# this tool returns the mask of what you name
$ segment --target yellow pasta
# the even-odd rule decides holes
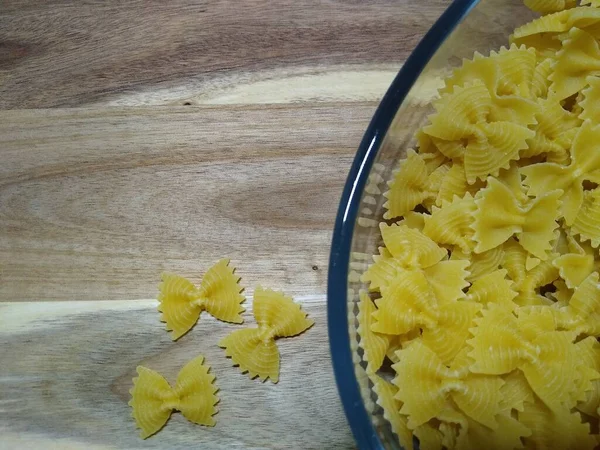
[[[392,225],[381,224],[380,228],[382,237],[385,245],[391,256],[398,261],[399,266],[409,269],[423,269],[432,266],[448,256],[448,251],[441,247],[428,237],[418,230],[412,229],[401,223]]]
[[[587,277],[575,290],[567,306],[561,312],[560,319],[560,326],[566,329],[575,331],[580,334],[592,335],[596,337],[600,335],[600,291],[599,276],[596,271]]]
[[[455,86],[462,86],[474,82],[483,81],[487,88],[493,100],[495,113],[498,109],[502,110],[502,121],[506,119],[507,115],[513,119],[521,120],[530,118],[531,110],[535,110],[535,105],[523,99],[531,97],[532,84],[536,65],[536,55],[534,50],[512,45],[509,49],[501,48],[499,52],[492,51],[489,57],[485,57],[480,54],[476,53],[473,60],[464,60],[462,67],[454,71],[453,75],[445,81],[445,87],[439,91],[445,93],[453,92]],[[521,111],[525,116],[518,116]]]
[[[373,312],[374,322],[371,328],[374,332],[392,335],[398,335],[405,334],[416,328],[428,327],[435,327],[439,309],[439,305],[423,273],[419,271],[400,271],[384,292],[382,298],[376,300],[377,310]]]
[[[572,95],[577,93],[586,86],[586,78],[591,75],[596,75],[600,74],[600,48],[594,36],[578,28],[573,28],[566,34],[562,40],[562,49],[556,53],[556,62],[553,67],[553,71],[549,78],[552,83],[550,88],[559,99],[564,99]]]
[[[525,175],[525,182],[529,187],[529,195],[538,195],[554,189],[561,189],[564,193],[561,198],[562,202],[561,212],[567,225],[572,225],[583,202],[583,195],[584,191],[583,184],[586,181],[600,182],[600,125],[593,126],[590,121],[586,121],[580,127],[571,147],[571,163],[565,166],[553,163],[540,163],[521,168],[521,173]]]
[[[518,45],[522,44],[536,48],[541,41],[530,38],[542,37],[549,39],[559,34],[567,32],[574,28],[582,29],[591,32],[594,36],[598,35],[600,20],[600,10],[594,8],[584,7],[578,7],[543,16],[528,23],[516,29],[511,37],[511,42]],[[552,50],[556,51],[558,47],[553,47]]]
[[[142,366],[137,367],[138,377],[133,379],[134,387],[130,390],[131,398],[129,404],[133,409],[132,414],[136,422],[137,427],[141,429],[140,436],[145,439],[159,431],[167,422],[173,410],[178,410],[190,421],[197,424],[209,426],[215,426],[215,421],[213,417],[217,412],[216,405],[219,400],[215,394],[218,389],[214,384],[215,376],[209,372],[210,367],[204,364],[204,356],[199,356],[187,363],[179,372],[175,386],[171,387],[167,381],[157,372]]]
[[[599,417],[598,410],[600,406],[600,344],[595,337],[587,337],[576,344],[580,350],[580,357],[584,359],[586,368],[593,370],[595,373],[587,377],[590,381],[589,386],[583,385],[583,394],[575,408],[591,416]]]
[[[393,381],[399,388],[396,398],[403,403],[400,412],[407,415],[409,428],[413,428],[423,424],[440,414],[444,409],[451,398],[461,411],[473,419],[491,428],[497,428],[496,415],[499,411],[500,399],[500,388],[504,383],[499,377],[474,374],[469,371],[464,358],[457,359],[457,363],[448,368],[436,354],[424,344],[417,340],[405,349],[398,351],[400,362],[394,365],[396,376]],[[400,389],[407,385],[411,385],[411,389]]]
[[[393,218],[405,215],[427,199],[435,199],[437,195],[437,190],[435,184],[435,176],[429,173],[424,159],[412,150],[408,150],[406,159],[402,161],[398,170],[394,178],[389,184],[389,190],[383,195],[388,199],[384,206],[387,210],[383,218]],[[440,175],[436,170],[435,174]]]
[[[234,269],[228,265],[230,260],[222,259],[209,269],[205,274],[199,287],[195,287],[190,281],[177,275],[166,273],[162,275],[162,282],[159,286],[160,293],[158,299],[160,303],[158,309],[161,313],[161,320],[166,322],[166,329],[172,331],[172,340],[177,340],[191,329],[199,318],[201,312],[205,311],[217,319],[228,322],[237,323],[243,323],[241,314],[245,309],[239,305],[244,301],[244,296],[239,293],[243,290],[239,284],[240,278],[234,274]]]
[[[518,319],[508,311],[498,307],[490,307],[484,314],[482,319],[476,320],[478,326],[474,331],[474,336],[469,342],[473,350],[469,354],[475,362],[470,367],[472,372],[491,375],[500,375],[518,369],[522,370],[532,389],[541,400],[551,408],[573,407],[575,402],[576,384],[578,374],[577,369],[580,365],[575,348],[572,344],[576,334],[565,331],[553,331],[553,318],[551,314],[537,314],[529,316],[526,328]],[[537,329],[535,336],[531,331],[532,321]]]
[[[587,87],[581,91],[583,98],[580,104],[582,111],[579,117],[583,120],[589,120],[593,123],[600,123],[600,77],[594,76],[589,76],[586,80]]]
[[[224,348],[226,356],[230,357],[235,365],[239,366],[242,373],[247,373],[252,378],[259,377],[263,382],[268,378],[274,383],[278,383],[280,359],[275,339],[281,337],[290,337],[298,335],[312,326],[314,322],[307,317],[298,304],[294,303],[292,298],[281,293],[258,286],[254,292],[253,311],[258,327],[254,328],[248,328],[234,331],[220,341],[219,346]]]
[[[573,222],[572,231],[574,234],[579,236],[582,241],[589,241],[592,247],[598,248],[600,244],[600,226],[598,225],[600,222],[600,189],[594,189],[596,190],[585,192],[583,198],[582,205],[576,217]]]
[[[481,304],[466,302],[456,302],[440,306],[436,319],[435,326],[423,327],[422,334],[422,342],[430,348],[435,348],[437,354],[445,364],[450,364],[465,345],[465,343],[470,336],[470,329],[475,325],[474,320],[481,308]]]
[[[377,404],[382,407],[385,417],[391,425],[393,431],[398,437],[400,443],[405,450],[413,450],[413,432],[408,426],[406,416],[400,414],[400,408],[401,406],[395,396],[398,388],[391,383],[376,375],[372,375],[371,379],[373,383],[373,390],[377,397]],[[420,448],[424,448],[422,445]]]
[[[567,9],[575,7],[577,4],[577,0],[524,0],[525,5],[532,10],[542,14],[547,14],[561,11]]]
[[[562,194],[562,190],[556,190],[540,194],[535,198],[522,205],[511,190],[505,185],[494,178],[489,177],[488,182],[488,187],[479,192],[476,197],[477,209],[474,214],[473,228],[475,232],[473,238],[476,242],[475,252],[480,253],[501,245],[514,235],[518,237],[520,245],[533,255],[543,260],[547,258],[546,252],[551,248],[551,241],[554,236],[554,231],[558,226],[557,220],[559,215],[560,198]]]
[[[466,60],[445,82],[428,123],[416,133],[417,146],[400,165],[387,195],[388,219],[397,218],[398,222],[380,224],[383,247],[360,279],[381,296],[373,303],[365,293],[360,297],[358,322],[363,339],[364,359],[385,416],[408,449],[414,436],[423,450],[483,449],[582,449],[596,447],[600,441],[600,252],[600,74],[600,3],[578,8],[575,0],[523,0],[533,10],[548,14],[518,28],[511,37],[511,46]],[[386,358],[392,362],[393,386],[378,375],[390,376]]]
[[[518,421],[531,431],[531,436],[525,438],[525,442],[528,448],[533,448],[541,450],[552,450],[556,449],[573,450],[579,450],[594,449],[597,443],[595,438],[589,434],[590,430],[589,424],[582,423],[581,414],[563,409],[556,411],[550,409],[538,400],[532,403],[527,403],[524,411],[518,413]]]
[[[468,285],[467,278],[469,273],[466,269],[468,265],[468,261],[460,260],[455,261],[441,261],[434,265],[423,270],[425,276],[433,293],[440,303],[448,303],[464,297],[465,295],[463,291]]]
[[[552,72],[552,69],[554,62],[552,58],[548,58],[540,60],[536,65],[532,79],[531,92],[532,98],[540,99],[544,99],[547,97],[550,84],[549,77]]]
[[[357,332],[360,338],[359,346],[364,350],[363,358],[367,363],[366,370],[368,374],[375,372],[381,367],[389,347],[392,336],[377,333],[372,330],[373,318],[373,314],[376,309],[375,305],[366,292],[362,291],[359,294],[360,300],[358,304],[358,316],[357,314],[358,325]]]
[[[564,109],[557,96],[549,96],[551,97],[539,101],[540,106],[540,110],[536,115],[537,124],[533,128],[536,135],[527,141],[528,148],[521,151],[522,158],[528,158],[544,154],[548,154],[559,160],[564,159],[569,157],[568,152],[572,144],[573,134],[570,130],[576,130],[581,124],[581,119],[575,114]]]
[[[455,162],[450,166],[441,179],[435,202],[436,207],[441,207],[444,202],[451,202],[455,196],[463,198],[468,193],[473,195],[484,186],[482,182],[477,182],[470,186],[467,181],[464,167],[461,162]]]
[[[449,260],[462,260],[467,261],[468,264],[465,268],[469,273],[465,279],[472,282],[483,276],[488,274],[498,269],[504,257],[504,251],[503,247],[496,247],[488,251],[477,254],[473,253],[467,253],[463,252],[459,249],[454,249]]]
[[[501,269],[482,276],[473,282],[468,291],[466,296],[466,300],[484,305],[495,304],[500,306],[510,311],[514,311],[518,306],[513,300],[519,294],[511,288],[513,282],[506,278],[507,270]]]
[[[538,292],[542,286],[548,285],[559,278],[559,271],[554,265],[555,258],[552,256],[531,268],[527,268],[528,253],[513,239],[511,239],[503,245],[504,255],[502,267],[507,270],[509,276],[514,282],[512,287],[518,294],[514,301],[520,306],[542,305],[550,303],[547,299]]]
[[[424,224],[423,233],[437,243],[443,245],[448,245],[457,246],[464,252],[470,252],[474,246],[472,238],[474,232],[471,226],[473,219],[473,215],[476,209],[476,205],[474,200],[469,192],[462,198],[458,197],[454,197],[451,202],[442,202],[441,207],[432,207],[431,215],[424,217]]]
[[[537,104],[533,102],[531,106],[528,102],[526,111],[517,123],[509,120],[517,120],[513,117],[505,117],[503,111],[494,106],[491,95],[481,82],[454,88],[453,93],[444,95],[435,106],[437,113],[430,117],[431,123],[422,130],[427,134],[448,144],[443,147],[439,142],[434,141],[443,154],[452,160],[463,159],[467,181],[472,185],[478,179],[483,180],[489,175],[497,175],[500,169],[509,167],[510,161],[518,159],[520,150],[527,148],[526,140],[535,134],[525,126],[535,122],[535,114],[537,110]]]
[[[595,253],[593,248],[587,244],[581,245],[572,238],[573,246],[572,251],[564,252],[559,256],[554,259],[553,264],[559,271],[559,275],[565,282],[567,287],[571,289],[580,285],[588,275],[595,271],[600,271],[600,264],[595,259]]]

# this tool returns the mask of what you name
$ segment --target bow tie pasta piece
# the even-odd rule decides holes
[[[377,333],[372,330],[373,318],[372,314],[376,309],[375,305],[366,292],[362,291],[359,294],[360,300],[358,304],[358,314],[357,316],[358,324],[357,332],[360,337],[359,345],[364,351],[363,359],[367,362],[366,374],[374,373],[381,367],[389,347],[392,336]]]
[[[384,247],[379,247],[379,255],[374,255],[373,257],[374,263],[370,265],[368,269],[361,275],[361,282],[369,284],[369,291],[380,291],[385,289],[389,284],[391,280],[402,267],[399,261],[395,260],[389,251]]]
[[[141,437],[145,439],[159,431],[167,422],[173,410],[178,410],[190,421],[197,424],[209,426],[215,426],[213,415],[217,413],[216,405],[219,400],[215,394],[218,390],[214,384],[215,376],[209,373],[210,367],[203,364],[204,356],[199,356],[186,364],[181,370],[177,378],[175,387],[171,387],[167,381],[157,372],[142,366],[137,367],[138,377],[133,379],[134,387],[129,391],[132,397],[129,404],[133,409],[132,413],[137,425],[141,430]]]
[[[393,180],[389,183],[389,190],[383,194],[388,199],[384,206],[387,210],[383,217],[387,219],[403,216],[427,200],[436,198],[439,187],[444,171],[449,170],[447,166],[443,165],[430,174],[423,157],[412,150],[409,150],[405,159],[401,161],[400,166],[395,175]]]
[[[279,337],[291,337],[300,334],[312,326],[314,322],[308,319],[298,304],[294,303],[292,298],[286,296],[282,293],[259,287],[254,291],[253,311],[258,327],[239,330],[234,331],[220,341],[219,346],[225,349],[226,356],[231,357],[234,364],[240,367],[242,373],[248,372],[250,378],[258,377],[264,382],[268,377],[273,383],[277,383],[279,378],[279,351],[276,344],[275,339]]]
[[[534,399],[534,395],[529,384],[523,374],[520,370],[516,370],[503,377],[504,383],[501,389],[501,399],[502,408],[501,413],[504,413],[509,416],[513,410],[520,411],[524,410],[526,402],[532,402]]]
[[[593,336],[600,336],[600,291],[599,276],[596,271],[588,276],[574,292],[562,316],[561,326],[567,329]]]
[[[535,195],[555,189],[563,190],[561,213],[564,217],[567,225],[572,225],[583,202],[584,192],[583,185],[585,181],[600,182],[600,129],[600,125],[594,126],[587,120],[580,128],[573,142],[571,150],[571,163],[566,166],[553,163],[540,163],[521,168],[521,173],[525,175],[525,184],[529,186],[529,195]]]
[[[418,230],[412,229],[401,223],[397,225],[387,225],[382,223],[380,227],[381,233],[385,246],[392,256],[403,268],[410,269],[423,269],[432,266],[448,256],[447,250],[438,246],[435,242]]]
[[[581,125],[582,121],[577,115],[570,111],[565,110],[560,103],[558,97],[554,96],[539,101],[540,106],[540,110],[536,115],[537,124],[532,127],[535,132],[535,136],[527,140],[528,148],[521,151],[521,157],[528,158],[544,154],[549,154],[560,159],[568,159],[568,149],[571,147],[573,138],[576,132],[569,130],[575,130]]]
[[[586,79],[586,82],[589,86],[581,91],[583,98],[580,104],[582,111],[579,117],[583,120],[589,120],[593,123],[600,123],[600,77],[595,76],[591,76]]]
[[[500,406],[500,389],[504,382],[498,377],[473,374],[464,367],[446,367],[438,356],[424,344],[417,340],[404,349],[398,351],[399,363],[392,366],[396,373],[393,383],[399,388],[396,397],[403,405],[399,413],[408,415],[408,428],[417,427],[438,416],[446,407],[448,400],[452,399],[461,411],[473,419],[491,428],[497,428],[497,423],[495,417],[499,411]]]
[[[565,10],[574,7],[578,4],[576,0],[524,0],[524,4],[533,11],[543,14],[548,14],[557,12]]]
[[[551,410],[537,399],[532,403],[527,403],[524,411],[518,413],[518,421],[526,427],[531,430],[531,435],[524,440],[527,447],[542,450],[552,450],[556,449],[567,450],[593,450],[597,444],[595,436],[590,435],[590,425],[582,422],[580,414],[576,412],[573,413],[567,409],[556,411]]]
[[[582,90],[587,84],[586,78],[591,75],[600,75],[600,49],[594,36],[578,28],[572,28],[562,39],[562,48],[556,55],[556,62],[553,67],[553,71],[549,78],[551,82],[550,88],[559,99],[564,99]]]
[[[499,426],[495,430],[468,419],[457,436],[456,450],[479,450],[483,448],[490,450],[510,450],[523,448],[522,439],[532,434],[528,428],[510,416],[499,415],[497,419]]]
[[[567,287],[571,289],[575,288],[581,284],[593,271],[600,271],[600,261],[596,261],[594,249],[589,245],[582,245],[570,238],[574,245],[573,251],[564,252],[553,261],[553,265],[559,270],[559,275],[565,282]]]
[[[462,198],[456,197],[450,202],[443,202],[441,207],[432,207],[431,215],[424,217],[425,224],[422,232],[438,244],[444,245],[456,245],[464,252],[470,252],[473,246],[472,236],[475,233],[471,227],[476,206],[474,199],[469,192]]]
[[[560,42],[557,38],[558,35],[567,32],[573,28],[578,28],[586,30],[595,36],[599,36],[600,10],[594,8],[584,7],[577,7],[540,17],[516,29],[510,38],[510,42],[519,45],[525,44],[528,47],[533,47],[542,55],[546,57],[554,57],[556,53],[560,48]]]
[[[441,178],[438,193],[435,202],[435,206],[442,207],[443,202],[452,202],[455,196],[463,198],[468,193],[472,195],[485,186],[485,183],[479,181],[471,185],[468,184],[464,168],[461,162],[454,162],[451,166],[443,175],[442,180]]]
[[[373,390],[377,397],[377,404],[382,407],[384,413],[384,417],[390,424],[393,432],[397,435],[402,448],[406,450],[413,450],[413,432],[408,426],[406,416],[400,414],[400,409],[401,405],[396,399],[397,387],[391,383],[374,374],[370,376],[373,383]],[[424,448],[421,444],[420,448]]]
[[[483,448],[490,450],[511,450],[524,448],[521,439],[531,435],[531,431],[511,416],[506,414],[499,414],[496,418],[498,425],[497,429],[492,429],[473,420],[458,411],[448,408],[439,418],[442,422],[439,429],[444,431],[445,443],[445,448],[460,450],[480,450]]]
[[[578,214],[574,221],[572,228],[573,234],[579,235],[582,241],[588,241],[592,247],[597,248],[600,246],[600,189],[596,189],[585,193],[583,202]]]
[[[158,299],[160,303],[158,309],[161,313],[161,320],[166,322],[166,329],[172,331],[172,339],[176,340],[189,331],[198,320],[203,310],[219,320],[235,323],[243,323],[241,314],[245,309],[239,305],[244,301],[244,296],[239,293],[243,290],[239,284],[240,278],[234,274],[234,268],[229,266],[229,260],[223,259],[218,262],[205,273],[199,288],[195,287],[190,281],[177,275],[166,273],[162,275],[162,282],[159,286],[160,293]]]
[[[475,325],[474,320],[481,309],[481,304],[459,301],[441,306],[437,315],[435,326],[424,327],[422,333],[422,342],[430,348],[434,348],[437,354],[445,364],[451,363],[459,352],[463,349],[467,340],[470,336],[470,329]]]
[[[577,405],[577,409],[591,416],[598,417],[598,409],[600,406],[600,345],[596,338],[590,336],[580,341],[576,345],[580,351],[579,354],[584,362],[585,367],[593,372],[587,377],[590,381],[589,386],[583,386],[583,397]]]
[[[402,271],[397,274],[380,299],[375,300],[378,309],[372,313],[375,320],[371,327],[372,331],[383,334],[394,335],[405,334],[416,328],[427,326],[435,327],[439,308],[438,302],[433,293],[424,274],[419,271]]]
[[[504,251],[503,247],[496,247],[488,251],[477,254],[475,253],[464,253],[458,248],[453,250],[451,255],[450,260],[463,260],[469,263],[465,269],[470,273],[466,278],[467,281],[472,282],[498,269],[504,257]]]
[[[444,447],[444,437],[442,432],[438,429],[432,425],[427,423],[417,427],[413,431],[414,436],[418,439],[419,445],[419,449],[428,450],[442,450]]]
[[[563,191],[555,190],[542,194],[522,205],[511,190],[497,179],[490,177],[488,181],[488,187],[478,193],[475,200],[477,206],[472,227],[476,231],[473,237],[476,242],[475,251],[477,253],[489,250],[500,245],[508,240],[512,235],[517,235],[520,245],[536,257],[543,260],[547,258],[546,252],[551,249],[551,242],[554,237],[554,232],[558,225],[556,221],[559,215],[560,197]]]
[[[384,292],[396,274],[403,271],[422,270],[435,294],[442,301],[450,301],[464,296],[462,291],[468,284],[465,279],[469,275],[465,269],[469,262],[441,260],[447,256],[447,250],[441,248],[419,231],[407,227],[404,221],[400,225],[388,226],[382,225],[387,241],[394,249],[396,256],[385,248],[379,248],[380,254],[373,257],[374,262],[361,276],[361,281],[370,284],[370,290]]]
[[[470,367],[471,372],[492,375],[509,373],[517,369],[522,370],[533,391],[549,406],[558,409],[565,405],[574,406],[577,387],[578,368],[582,367],[573,342],[575,333],[549,330],[554,320],[551,314],[530,314],[519,326],[519,320],[508,311],[498,307],[491,308],[483,313],[483,318],[476,320],[477,326],[472,332],[474,336],[468,343],[473,349],[468,355],[475,361]],[[532,323],[538,332],[530,331]],[[530,326],[523,328],[523,322]]]
[[[500,306],[510,311],[514,311],[517,307],[513,300],[519,294],[511,288],[513,283],[506,278],[507,271],[503,269],[494,271],[479,278],[470,286],[466,296],[466,301],[474,302],[482,305],[486,305],[492,303]]]
[[[484,85],[479,82],[463,87],[456,87],[453,93],[444,95],[435,105],[436,113],[430,117],[431,124],[423,128],[424,132],[436,139],[447,142],[442,146],[438,141],[434,141],[442,153],[450,159],[463,159],[468,184],[473,184],[478,179],[484,180],[489,174],[498,175],[499,169],[509,167],[510,161],[518,159],[520,150],[527,148],[526,139],[531,138],[535,133],[528,129],[526,124],[535,122],[534,116],[537,109],[532,110],[530,119],[514,123],[506,120],[500,121],[493,117],[494,109],[491,96]]]
[[[468,261],[455,260],[457,261],[443,261],[422,270],[435,296],[440,304],[450,303],[466,296],[463,291],[468,285],[467,277],[469,273],[466,269],[468,265]]]
[[[532,98],[543,99],[547,97],[550,84],[549,77],[553,70],[554,60],[551,58],[541,59],[536,66],[533,74],[531,92]]]
[[[536,55],[534,49],[513,45],[508,49],[502,47],[499,52],[491,51],[489,58],[475,52],[473,60],[463,60],[463,66],[455,70],[452,76],[446,80],[444,88],[439,93],[451,93],[456,86],[461,86],[481,80],[486,86],[492,97],[496,106],[502,108],[509,107],[512,111],[507,110],[502,112],[512,118],[525,119],[529,118],[527,111],[525,117],[519,117],[519,112],[525,111],[532,105],[517,98],[508,99],[503,96],[516,96],[526,98],[531,97],[531,90],[536,64]]]
[[[448,162],[447,157],[442,153],[440,151],[434,143],[431,137],[421,130],[418,130],[415,136],[417,141],[418,152],[425,162],[429,173],[431,173],[444,164]]]
[[[502,267],[507,270],[509,277],[515,283],[511,286],[518,294],[514,301],[520,306],[543,305],[550,302],[539,293],[540,288],[553,282],[559,278],[559,273],[557,268],[553,264],[556,256],[552,254],[545,260],[540,262],[533,267],[528,267],[529,253],[517,242],[511,238],[503,245],[504,255],[502,263]]]

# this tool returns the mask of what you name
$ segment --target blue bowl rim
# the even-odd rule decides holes
[[[373,163],[388,129],[400,106],[424,68],[447,37],[480,0],[454,0],[421,40],[404,64],[387,91],[376,111],[360,143],[345,184],[339,206],[332,239],[328,275],[328,327],[330,348],[336,381],[346,416],[359,449],[384,449],[382,443],[365,408],[354,370],[348,327],[347,289],[348,271],[353,232],[358,213],[361,196]]]

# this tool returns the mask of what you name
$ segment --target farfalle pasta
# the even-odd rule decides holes
[[[243,319],[241,314],[245,309],[240,305],[245,299],[241,293],[242,289],[239,284],[240,278],[234,274],[234,269],[228,265],[230,260],[222,259],[209,269],[205,274],[199,287],[197,287],[187,279],[174,274],[166,273],[162,274],[162,282],[159,286],[159,303],[158,309],[161,313],[161,320],[166,322],[166,329],[172,331],[172,340],[177,340],[191,329],[198,320],[202,311],[205,311],[214,317],[225,322],[242,323]]]
[[[362,363],[367,368],[377,402],[403,447],[411,450],[415,438],[422,449],[595,449],[600,441],[600,140],[600,2],[567,0],[524,0],[528,8],[545,15],[514,30],[509,47],[467,60],[446,79],[426,124],[416,133],[416,145],[399,164],[386,194],[384,222],[380,225],[382,246],[360,278],[368,289],[360,293],[358,320]]]
[[[135,420],[137,427],[141,429],[140,436],[145,439],[159,431],[166,423],[174,410],[180,411],[186,419],[194,423],[207,426],[215,426],[215,421],[213,417],[217,412],[216,405],[219,400],[216,395],[218,388],[214,385],[215,375],[209,373],[210,367],[204,364],[204,356],[198,356],[189,362],[180,370],[173,388],[159,373],[143,366],[137,366],[138,377],[133,379],[134,387],[130,390],[131,398],[129,404],[132,408],[132,414]]]
[[[257,377],[264,382],[268,378],[274,383],[278,382],[279,376],[280,357],[276,342],[276,338],[290,337],[298,335],[312,326],[315,322],[306,318],[307,314],[303,312],[298,304],[294,303],[292,298],[286,296],[282,293],[268,289],[264,289],[259,286],[254,292],[253,311],[258,327],[254,328],[246,328],[234,331],[220,341],[219,346],[225,349],[226,356],[230,357],[235,365],[239,366],[242,373],[248,373],[251,379]]]

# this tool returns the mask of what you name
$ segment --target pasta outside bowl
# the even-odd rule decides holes
[[[432,103],[436,98],[445,78],[462,63],[463,58],[471,59],[476,52],[486,55],[508,44],[509,35],[517,28],[536,17],[520,0],[455,0],[427,33],[404,64],[383,98],[372,119],[359,146],[345,185],[337,214],[332,242],[328,280],[328,323],[331,354],[339,392],[347,418],[358,446],[362,449],[402,449],[377,401],[377,394],[367,373],[357,333],[359,292],[369,290],[361,277],[381,245],[380,222],[384,221],[386,183],[391,179],[400,159],[404,158],[408,149],[415,148],[415,133],[427,123],[427,117],[433,113]]]

